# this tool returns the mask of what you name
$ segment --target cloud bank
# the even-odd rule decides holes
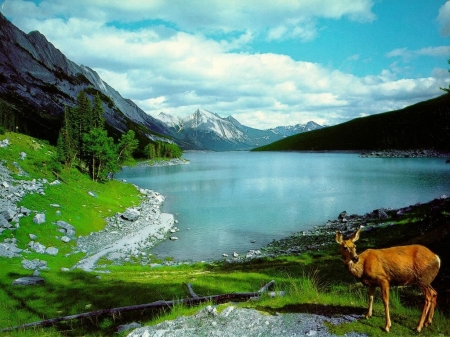
[[[124,96],[133,100],[145,111],[154,116],[162,112],[184,117],[200,107],[217,113],[223,116],[232,115],[243,124],[262,129],[311,121],[331,125],[357,117],[399,108],[438,95],[440,86],[446,86],[446,72],[439,68],[427,77],[400,78],[398,64],[394,61],[389,69],[385,69],[378,74],[358,76],[315,62],[298,60],[283,53],[254,51],[255,41],[267,43],[290,41],[305,43],[315,40],[323,27],[322,20],[344,20],[368,25],[376,19],[371,0],[357,0],[287,1],[282,3],[266,0],[209,1],[206,7],[204,1],[121,1],[79,0],[75,3],[62,0],[34,2],[19,0],[6,0],[2,12],[24,31],[39,30],[68,57],[77,63],[86,65],[98,71],[101,77]],[[400,47],[387,53],[384,57],[408,61],[416,57],[450,55],[450,45],[412,50]],[[450,7],[448,1],[436,14],[441,34],[450,35]],[[348,62],[359,61],[359,54],[348,55]]]

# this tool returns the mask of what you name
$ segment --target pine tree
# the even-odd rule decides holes
[[[92,126],[95,128],[104,128],[105,124],[104,111],[102,103],[102,101],[99,95],[97,94],[94,99],[94,104],[92,110]]]
[[[118,163],[122,163],[126,160],[132,157],[133,152],[138,148],[139,142],[135,137],[135,132],[132,130],[128,130],[127,134],[122,134],[118,144],[118,155],[117,159]]]
[[[113,138],[107,136],[107,131],[100,128],[94,128],[83,135],[84,151],[87,159],[87,163],[92,180],[97,181],[107,179],[110,173],[114,173],[118,171],[117,158],[117,150]]]

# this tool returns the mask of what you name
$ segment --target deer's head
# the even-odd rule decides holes
[[[355,263],[358,262],[359,258],[357,253],[356,252],[356,245],[354,244],[359,238],[361,229],[358,229],[356,232],[351,235],[349,239],[345,240],[343,239],[343,235],[338,230],[336,233],[336,242],[340,245],[340,249],[343,260],[345,264],[347,264],[351,261]]]

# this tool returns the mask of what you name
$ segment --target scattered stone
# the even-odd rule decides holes
[[[59,270],[62,272],[68,272],[71,270],[68,268],[63,267]]]
[[[33,222],[39,225],[40,224],[45,223],[46,219],[45,218],[45,214],[43,213],[39,213],[35,215],[33,219]]]
[[[22,266],[24,269],[35,270],[44,270],[48,269],[47,262],[47,261],[36,259],[32,260],[30,260],[25,259],[21,261]]]
[[[50,204],[51,207],[59,208],[62,207],[58,204]]]
[[[25,152],[21,152],[20,154],[21,160],[24,160],[26,158],[27,154]]]
[[[50,185],[54,186],[52,185],[58,185],[62,183],[58,180],[56,180],[48,184]]]
[[[43,278],[39,277],[22,277],[17,279],[12,282],[12,285],[17,285],[26,286],[44,284],[45,282],[45,280]]]
[[[94,192],[90,191],[89,190],[88,194],[93,197],[97,198],[97,196]]]
[[[30,233],[29,235],[30,239],[34,241],[38,239],[37,235],[33,234]]]
[[[71,239],[67,236],[63,236],[62,238],[61,236],[61,241],[64,241],[62,242],[67,243],[71,241]]]
[[[175,241],[179,239],[178,237],[174,236],[170,236],[169,239],[173,241]]]
[[[3,257],[13,258],[14,257],[20,256],[20,254],[23,250],[17,247],[15,243],[9,242],[3,242],[5,243],[0,243],[0,256]]]

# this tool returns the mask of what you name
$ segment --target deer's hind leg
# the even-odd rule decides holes
[[[430,285],[428,286],[421,287],[421,289],[424,295],[424,305],[420,319],[417,327],[417,331],[420,332],[425,324],[426,326],[432,323],[432,319],[434,315],[434,311],[436,304],[437,297],[437,293]]]

